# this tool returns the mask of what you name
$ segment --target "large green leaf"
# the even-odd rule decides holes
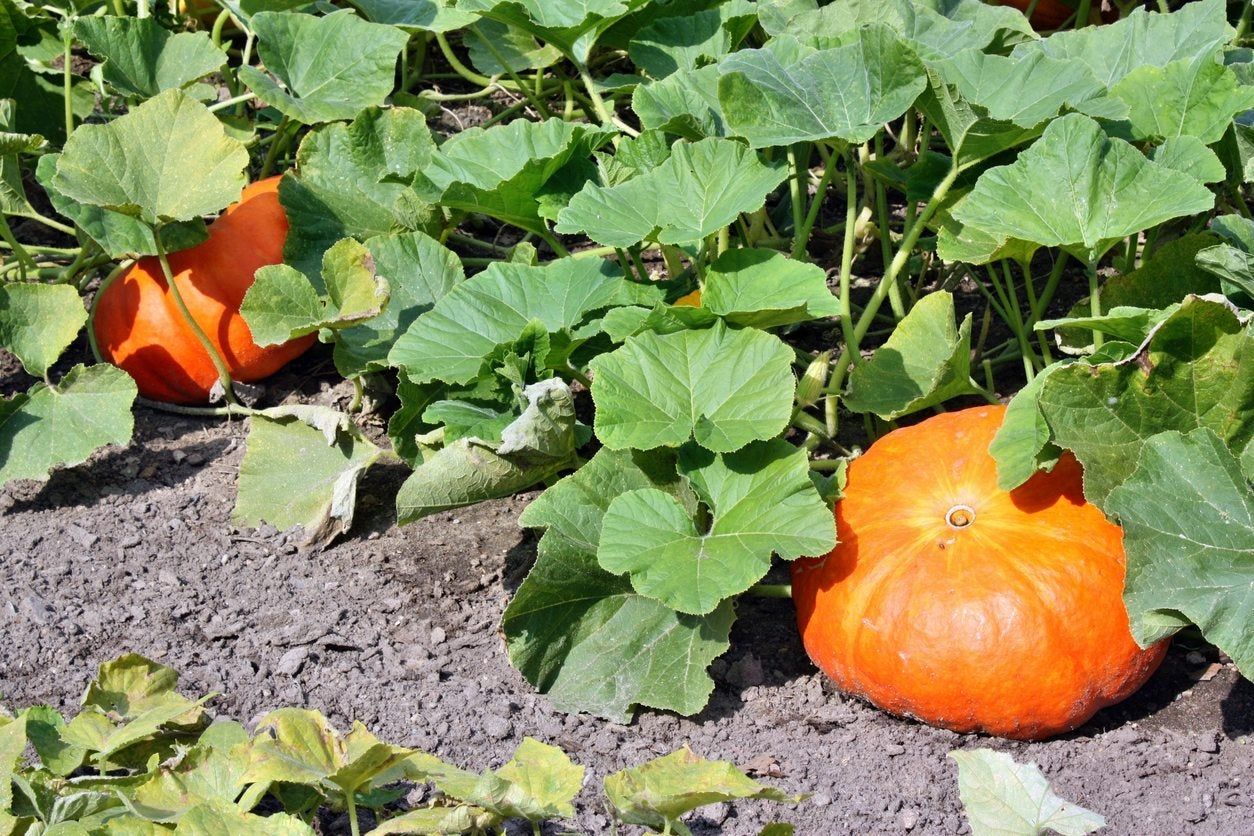
[[[352,525],[358,479],[382,454],[347,417],[326,407],[277,407],[252,416],[245,457],[241,463],[234,519],[242,524],[255,526],[265,521],[281,529],[301,525],[309,542],[325,544]]]
[[[732,452],[755,440],[772,438],[784,430],[791,414],[795,380],[791,372],[792,351],[776,337],[754,329],[730,330],[720,323],[709,329],[660,335],[650,332],[631,338],[619,350],[594,358],[592,394],[596,404],[595,431],[601,442],[611,449],[679,446],[693,438],[705,448],[719,452]]]
[[[962,205],[952,213],[959,222],[988,233],[1050,246],[1061,246],[1087,261],[1097,259],[1119,240],[1173,218],[1207,211],[1214,205],[1214,195],[1192,176],[1154,164],[1128,143],[1106,136],[1096,121],[1082,114],[1071,114],[1052,121],[1039,139],[1012,164],[985,170]]]
[[[77,291],[72,286],[58,285],[10,283],[0,285],[0,346],[15,355],[29,374],[39,377],[45,376],[52,365],[73,341],[87,320],[87,312]]]
[[[731,133],[747,138],[754,148],[836,138],[852,144],[869,140],[887,122],[904,114],[928,84],[921,61],[895,33],[879,24],[858,30],[849,42],[835,48],[818,50],[795,43],[794,47],[747,50],[736,53],[720,63],[719,99]]]
[[[241,304],[240,310],[256,343],[262,346],[280,344],[318,331],[350,328],[378,315],[390,300],[390,286],[386,279],[378,275],[372,255],[364,245],[352,239],[344,239],[325,251],[321,276],[326,292],[321,294],[303,273],[287,265],[269,265],[259,269]]]
[[[872,412],[887,421],[943,402],[957,396],[975,393],[979,390],[970,379],[970,357],[971,315],[967,314],[960,326],[955,323],[954,299],[948,291],[940,291],[926,296],[916,304],[869,361],[860,361],[851,374],[849,390],[844,399],[845,405],[854,412]]]
[[[705,618],[680,614],[654,600],[634,593],[628,580],[606,573],[598,564],[594,553],[550,532],[540,540],[537,561],[506,610],[502,622],[511,661],[523,675],[560,710],[586,712],[618,722],[629,722],[637,705],[691,715],[703,709],[715,685],[706,670],[712,661],[727,650],[735,611],[729,601]]]
[[[87,124],[78,128],[66,143],[52,178],[52,187],[72,200],[135,216],[151,227],[173,220],[186,221],[218,211],[238,198],[246,182],[244,172],[249,156],[241,143],[227,136],[221,123],[205,107],[179,90],[168,90],[104,125]]]
[[[1158,328],[1136,356],[1124,362],[1066,366],[1051,373],[1040,394],[1039,403],[1057,445],[1072,450],[1084,466],[1085,496],[1103,507],[1109,492],[1133,472],[1143,445],[1152,435],[1171,430],[1186,432],[1203,426],[1212,429],[1239,454],[1254,436],[1254,342],[1250,325],[1243,325],[1235,312],[1222,303],[1191,297]]]
[[[724,600],[745,591],[768,573],[773,553],[785,559],[824,554],[836,545],[833,516],[809,480],[806,453],[783,440],[754,443],[737,452],[718,455],[694,447],[680,448],[680,473],[689,479],[713,519],[707,529],[674,495],[656,488],[633,489],[616,497],[605,512],[597,557],[602,568],[616,574],[628,573],[634,590],[685,614],[706,615],[715,611]]]
[[[668,244],[692,244],[734,222],[740,213],[760,210],[766,198],[788,175],[781,162],[766,163],[739,142],[711,137],[695,143],[679,142],[673,147],[671,157],[650,172],[614,186],[602,186],[588,182],[559,215],[556,230],[565,233],[583,232],[601,244],[624,247],[649,239]]]
[[[1111,95],[1127,103],[1133,139],[1161,140],[1181,136],[1194,136],[1208,146],[1220,140],[1237,114],[1254,107],[1254,87],[1240,85],[1234,72],[1217,61],[1213,53],[1175,61],[1163,66],[1142,66],[1129,73],[1111,88]]]
[[[709,137],[727,136],[727,131],[718,97],[719,71],[718,66],[710,65],[693,70],[676,72],[659,81],[639,85],[633,93],[632,106],[644,128],[662,130],[694,141]]]
[[[180,819],[174,830],[174,836],[236,836],[245,832],[252,836],[314,836],[314,830],[298,817],[284,813],[279,813],[263,816],[245,812],[235,805],[221,800],[202,804],[192,809]]]
[[[586,62],[598,37],[618,20],[631,11],[646,5],[650,0],[457,0],[458,11],[479,13],[486,18],[509,24],[529,32],[542,41],[558,48],[578,62]]]
[[[775,251],[733,248],[709,264],[701,297],[701,307],[737,325],[766,328],[834,316],[839,313],[839,303],[827,286],[825,271],[818,266],[790,259]]]
[[[236,726],[234,747],[216,747],[200,743],[175,763],[163,764],[129,794],[127,806],[132,812],[147,820],[157,822],[174,822],[198,805],[210,802],[233,804],[245,789],[244,776],[249,763],[248,735],[241,727]],[[229,735],[220,735],[227,740]]]
[[[656,20],[639,31],[629,44],[629,56],[634,64],[654,78],[661,79],[681,70],[692,70],[718,60],[734,50],[756,23],[756,7],[747,0],[729,0],[722,4],[690,14],[667,15]]]
[[[1038,51],[1055,58],[1075,58],[1089,65],[1099,82],[1109,88],[1138,67],[1147,66],[1163,67],[1174,61],[1212,55],[1232,37],[1232,28],[1228,25],[1224,0],[1199,0],[1169,14],[1150,13],[1140,7],[1119,22],[1054,33],[1048,38],[1020,43],[1012,55],[1019,56]]]
[[[490,443],[474,437],[462,438],[434,453],[415,469],[399,490],[396,501],[398,524],[406,524],[435,513],[517,493],[573,465],[575,449],[575,407],[569,388],[557,377],[528,386],[523,392],[529,403],[521,415],[503,430],[501,443]]]
[[[1217,278],[1224,293],[1234,299],[1254,299],[1254,221],[1239,215],[1226,215],[1211,219],[1210,228],[1222,238],[1223,243],[1196,251],[1196,266]]]
[[[751,779],[729,762],[703,760],[686,747],[640,766],[613,773],[605,778],[604,787],[611,809],[618,820],[627,824],[642,825],[653,830],[691,836],[691,832],[680,819],[687,813],[709,804],[750,798],[796,803],[801,797],[791,798],[780,791]]]
[[[401,230],[430,229],[432,210],[408,186],[393,179],[407,179],[428,164],[436,148],[422,113],[408,108],[368,109],[360,114],[350,125],[330,124],[309,134],[300,144],[295,171],[287,174],[280,185],[280,198],[291,224],[285,248],[285,261],[313,278],[318,275],[324,251],[341,238],[352,237],[360,240]]]
[[[425,313],[465,278],[460,259],[452,252],[421,231],[378,236],[366,240],[365,245],[373,259],[377,274],[388,282],[391,292],[389,301],[383,312],[362,324],[340,331],[335,344],[335,365],[341,374],[349,378],[367,371],[378,371],[386,367],[388,353],[395,342],[419,316]]]
[[[278,83],[268,74],[248,65],[237,70],[241,81],[291,119],[308,125],[354,118],[364,108],[381,105],[394,87],[396,62],[409,37],[396,27],[367,22],[347,10],[320,17],[289,12],[265,12],[253,16],[249,26],[258,38],[258,52],[269,72],[279,79]]]
[[[1246,677],[1254,673],[1254,500],[1249,485],[1254,476],[1247,456],[1245,471],[1235,455],[1211,429],[1204,427],[1187,433],[1163,432],[1146,440],[1134,472],[1109,494],[1105,509],[1117,516],[1124,528],[1127,559],[1125,598],[1135,639],[1147,646],[1180,630],[1191,622],[1197,624],[1204,636],[1231,656]]]
[[[131,408],[138,391],[134,381],[122,371],[107,365],[86,366],[77,365],[55,386],[37,382],[28,393],[16,395],[7,400],[0,399],[0,485],[15,479],[46,479],[50,470],[58,466],[72,466],[82,463],[97,449],[108,444],[126,444],[131,438],[134,423]]]
[[[225,51],[214,44],[207,33],[180,32],[173,34],[154,19],[110,16],[79,17],[73,24],[73,33],[92,54],[104,60],[102,74],[105,81],[123,95],[148,98],[166,90],[181,88],[202,77],[219,69],[228,60]]]
[[[989,447],[989,454],[996,460],[999,486],[1002,490],[1013,490],[1028,480],[1044,463],[1057,458],[1057,448],[1050,446],[1051,431],[1039,406],[1040,393],[1050,374],[1073,360],[1065,360],[1048,366],[1016,393],[1007,406],[1002,424]]]
[[[1106,826],[1106,820],[1099,815],[1063,800],[1054,793],[1036,764],[1018,764],[1007,754],[987,749],[976,749],[969,751],[950,751],[949,756],[957,763],[959,792],[973,836],[1034,836],[1048,832],[1071,836],[1084,836]]]
[[[407,331],[398,338],[389,355],[389,363],[405,370],[412,383],[440,380],[451,383],[467,383],[478,377],[486,361],[500,348],[520,339],[531,322],[537,322],[550,333],[568,332],[583,321],[589,313],[605,308],[617,301],[625,283],[620,270],[609,262],[596,259],[563,259],[541,266],[497,262],[476,276],[457,285],[429,311],[415,319]]]
[[[552,46],[539,43],[532,34],[514,26],[489,19],[480,19],[463,32],[463,41],[469,50],[472,64],[483,74],[493,76],[544,69],[562,60],[562,53]]]
[[[572,186],[559,176],[570,164],[584,161],[597,148],[609,141],[614,131],[585,124],[572,123],[555,118],[538,123],[522,119],[488,129],[473,128],[459,133],[445,143],[420,174],[419,188],[427,187],[426,196],[448,207],[488,215],[537,233],[547,233],[547,226],[541,219],[541,203],[550,192],[571,194],[582,185],[582,180]]]
[[[451,0],[352,0],[352,5],[361,10],[367,19],[377,23],[394,25],[404,29],[437,32],[445,32],[465,27],[476,21],[476,15],[454,8]]]

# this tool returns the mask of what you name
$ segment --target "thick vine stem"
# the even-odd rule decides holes
[[[1088,261],[1086,265],[1090,295],[1090,315],[1095,318],[1102,315],[1100,299],[1100,285],[1098,280],[1096,259]],[[1094,349],[1100,348],[1103,343],[1103,335],[1097,328],[1092,329]]]
[[[158,411],[185,416],[198,417],[214,417],[233,416],[246,417],[257,414],[258,410],[239,404],[229,404],[219,407],[197,407],[173,404],[141,397],[136,398],[136,404]]]
[[[923,230],[958,177],[960,170],[956,160],[942,181],[935,187],[931,198],[906,231],[900,246],[888,268],[859,317],[853,331],[853,343],[845,345],[834,369],[826,391],[830,394],[838,394],[842,387],[845,376],[858,354],[860,342],[870,328],[880,307],[886,299],[891,288],[906,265]]]
[[[233,382],[229,371],[221,354],[192,315],[187,306],[171,270],[167,254],[161,240],[160,230],[153,230],[158,259],[168,286],[182,317],[209,357],[218,375],[227,403],[239,406],[233,390]]]
[[[753,597],[768,598],[792,598],[792,588],[791,584],[772,584],[760,583],[752,586],[747,590],[746,594]]]

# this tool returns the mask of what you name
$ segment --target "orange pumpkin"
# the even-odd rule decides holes
[[[806,651],[843,691],[861,696],[883,709],[961,732],[982,732],[1019,739],[1040,739],[1075,729],[1102,708],[1126,698],[1143,685],[1164,658],[1166,642],[1143,651],[1133,640],[1122,598],[1124,566],[1121,531],[1083,498],[1081,466],[1068,453],[1050,473],[1040,473],[1010,493],[998,488],[995,463],[987,450],[1004,417],[1004,407],[989,406],[942,414],[884,436],[849,466],[847,489],[836,510],[839,546],[825,558],[799,561],[793,565],[793,592]]]
[[[677,299],[673,304],[674,306],[701,307],[701,296],[702,290],[699,288]]]
[[[169,255],[171,270],[192,316],[219,351],[235,381],[249,382],[268,377],[305,351],[314,342],[314,335],[277,346],[258,347],[238,310],[258,268],[282,262],[288,224],[277,194],[279,176],[246,186],[239,200],[208,226],[209,238],[200,245]],[[136,381],[141,394],[151,399],[184,404],[205,402],[218,377],[210,357],[182,317],[155,257],[143,258],[100,290],[95,301],[92,319],[95,342],[102,358],[128,372]]]

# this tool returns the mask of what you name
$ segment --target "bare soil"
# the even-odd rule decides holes
[[[755,802],[711,807],[691,822],[696,833],[755,834],[768,820],[791,820],[799,833],[965,833],[950,749],[989,746],[1041,765],[1061,795],[1106,815],[1111,834],[1254,834],[1254,687],[1205,645],[1178,641],[1161,670],[1139,694],[1064,739],[1025,745],[931,729],[834,694],[803,653],[787,600],[747,600],[742,603],[730,653],[712,666],[718,687],[708,708],[693,719],[646,711],[629,727],[557,712],[509,666],[498,627],[501,611],[534,557],[534,538],[517,527],[516,516],[534,494],[487,504],[396,528],[392,502],[403,468],[376,470],[362,486],[358,521],[347,539],[322,553],[302,553],[295,534],[235,529],[229,520],[246,428],[243,423],[183,418],[139,409],[134,443],[102,451],[84,466],[0,490],[0,697],[9,707],[45,703],[71,713],[98,663],[131,650],[181,670],[186,693],[218,692],[216,711],[246,721],[287,703],[319,708],[342,727],[359,718],[385,739],[425,749],[467,768],[498,767],[526,734],[561,746],[589,770],[574,829],[592,835],[609,831],[598,788],[605,774],[689,744],[700,754],[752,767],[774,785],[812,797],[792,810]],[[307,400],[330,402],[341,395],[320,378],[325,357],[298,362],[273,388]],[[19,370],[0,357],[0,393],[26,386]],[[344,833],[342,820],[326,820],[323,832]]]

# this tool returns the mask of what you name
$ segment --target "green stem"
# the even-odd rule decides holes
[[[1090,315],[1098,318],[1102,313],[1100,299],[1100,291],[1095,260],[1086,263],[1086,270],[1088,278],[1090,297]],[[1098,329],[1093,329],[1093,342],[1095,350],[1103,345],[1103,335]]]
[[[590,74],[586,64],[579,62],[574,62],[582,82],[598,119],[605,126],[615,125],[617,121],[611,113],[596,87],[595,81]]]
[[[550,232],[547,231],[539,236],[548,244],[555,254],[563,258],[571,255],[564,245]]]
[[[247,92],[214,104],[206,109],[211,112],[216,112],[238,104],[252,100],[256,98],[256,94],[252,92]]]
[[[1079,4],[1076,12],[1074,28],[1078,29],[1086,27],[1089,22],[1091,4],[1091,0],[1079,0]]]
[[[360,829],[358,819],[357,808],[354,793],[350,791],[345,794],[347,810],[349,820],[351,836],[360,836]]]
[[[1006,320],[1018,343],[1026,379],[1031,382],[1035,375],[1036,365],[1034,357],[1013,286],[1013,279],[1004,260],[1001,265],[1006,284],[1003,285],[996,269],[990,265],[988,271],[990,282],[1000,297],[1006,310],[1011,316]]]
[[[1252,14],[1254,14],[1254,2],[1251,0],[1246,0],[1241,16],[1236,27],[1235,42],[1240,43],[1250,31]]]
[[[26,278],[26,271],[38,269],[38,266],[30,254],[16,238],[12,232],[7,219],[4,215],[0,213],[0,238],[8,244],[19,264],[19,272],[24,282]]]
[[[793,220],[794,252],[797,248],[796,241],[800,234],[804,221],[806,193],[802,179],[802,171],[803,151],[805,160],[808,165],[809,145],[805,143],[799,143],[789,146],[787,154],[791,173],[790,184],[791,207]],[[804,169],[808,179],[808,166]]]
[[[845,150],[846,216],[839,279],[839,315],[843,340],[847,348],[856,344],[855,329],[852,308],[851,294],[854,241],[858,211],[857,186],[857,174],[850,151]],[[835,436],[837,429],[837,412],[835,408],[836,392],[829,392],[827,407],[825,411],[826,424],[829,436]]]
[[[754,597],[766,598],[792,598],[792,588],[791,584],[772,584],[761,583],[751,586],[745,593]]]
[[[826,391],[830,393],[839,393],[845,376],[858,354],[858,345],[869,329],[880,307],[888,296],[889,290],[905,267],[924,229],[957,179],[960,171],[956,160],[946,175],[936,186],[927,205],[906,231],[900,246],[893,258],[885,275],[869,299],[854,328],[853,343],[845,346],[835,367]]]
[[[170,292],[185,322],[209,357],[217,373],[228,404],[239,405],[234,393],[231,375],[221,354],[192,315],[187,306],[170,267],[168,256],[162,243],[160,229],[154,229],[154,240],[159,262]]]
[[[465,66],[455,54],[443,33],[436,33],[435,37],[442,54],[449,65],[457,74],[467,81],[481,87],[488,87],[494,84],[495,80],[482,75]]]
[[[67,32],[64,36],[63,49],[63,61],[62,90],[65,126],[67,141],[74,129],[74,118],[72,96],[72,73],[71,69],[72,57],[72,38],[68,33],[68,26]]]
[[[499,64],[503,67],[517,86],[519,91],[532,105],[543,118],[551,118],[552,114],[545,104],[517,74],[511,67],[509,62],[497,49],[492,43],[490,38],[485,38],[480,39],[496,59]]]
[[[509,255],[509,249],[492,243],[483,241],[473,237],[464,235],[456,232],[449,232],[446,237],[446,241],[480,249],[499,255],[503,257]]]
[[[284,115],[275,131],[262,168],[258,176],[258,180],[264,179],[269,176],[273,169],[282,148],[286,148],[286,141],[287,131],[290,124],[290,118]]]
[[[841,155],[837,154],[831,154],[826,163],[824,171],[817,188],[816,195],[803,222],[802,226],[794,239],[792,257],[799,260],[806,257],[808,243],[813,229],[819,217],[824,196],[836,172],[837,162]],[[851,172],[847,172],[847,183],[849,177],[853,176]],[[852,165],[847,162],[848,167],[852,170]],[[854,209],[856,218],[856,203]]]
[[[229,21],[231,14],[228,10],[223,8],[215,19],[211,31],[211,40],[214,46],[221,46],[223,30],[227,21]]]
[[[1032,330],[1035,323],[1034,313],[1038,308],[1039,303],[1036,294],[1029,259],[1025,259],[1019,263],[1023,278],[1028,300],[1028,314],[1029,318],[1026,327]],[[1036,335],[1044,366],[1051,365],[1054,361],[1047,336],[1042,332],[1034,332]]]
[[[149,399],[142,397],[137,397],[134,403],[154,410],[179,415],[195,417],[222,417],[229,416],[248,417],[256,414],[257,410],[238,404],[228,404],[221,407],[194,407],[168,403]]]

